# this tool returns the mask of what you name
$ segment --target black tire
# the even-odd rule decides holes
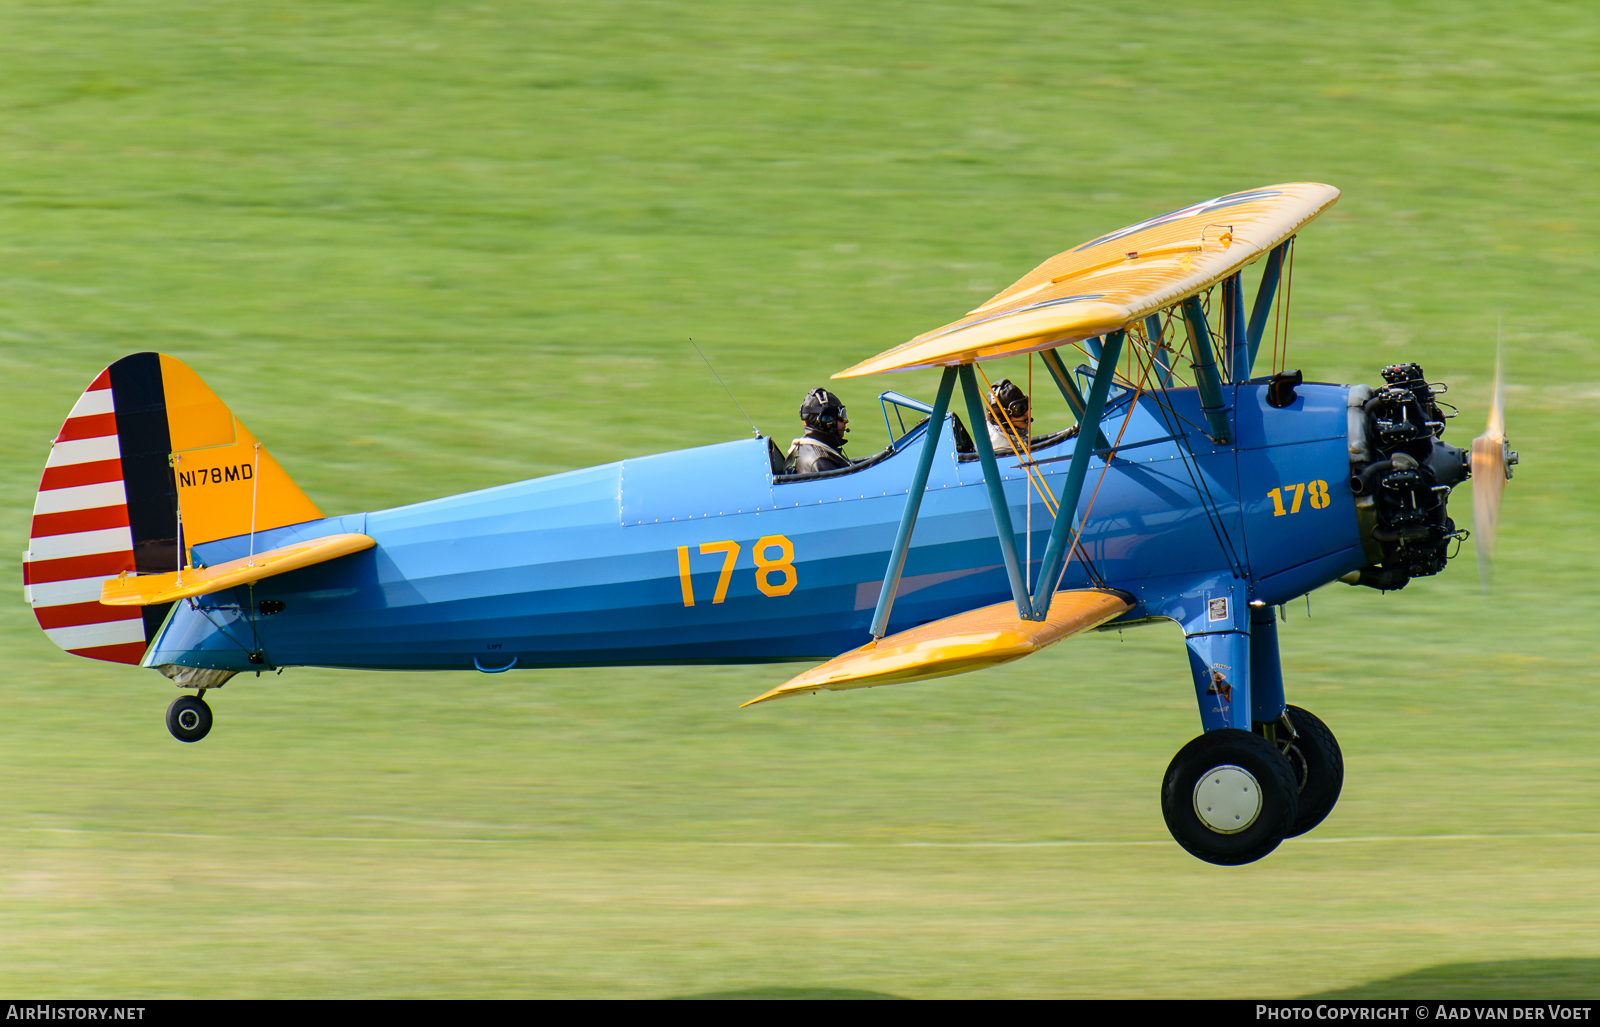
[[[1344,774],[1342,752],[1333,733],[1317,716],[1302,708],[1289,704],[1286,712],[1297,736],[1293,739],[1286,738],[1280,727],[1277,739],[1296,776],[1298,787],[1298,809],[1295,820],[1285,837],[1294,837],[1308,832],[1319,825],[1333,809],[1341,793]]]
[[[181,695],[171,703],[166,714],[166,723],[171,734],[180,741],[188,743],[199,741],[207,735],[213,724],[212,710],[202,699],[192,695]]]
[[[1240,729],[1226,728],[1206,733],[1182,747],[1168,767],[1162,788],[1162,809],[1167,826],[1177,842],[1192,855],[1209,863],[1228,866],[1247,864],[1263,858],[1277,847],[1295,821],[1297,810],[1297,783],[1287,758],[1264,738]],[[1206,775],[1232,767],[1232,778],[1244,783],[1243,788],[1248,793],[1248,781],[1255,781],[1257,812],[1238,829],[1227,833],[1210,827],[1201,818],[1197,788]]]

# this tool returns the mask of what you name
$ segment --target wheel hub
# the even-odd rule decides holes
[[[1209,769],[1196,783],[1193,798],[1195,812],[1202,824],[1211,830],[1221,834],[1234,834],[1249,828],[1256,820],[1262,810],[1262,793],[1257,779],[1248,771],[1236,765],[1228,764]]]
[[[185,709],[179,713],[178,720],[180,726],[186,730],[193,730],[197,728],[199,724],[199,717],[196,711],[189,709]]]

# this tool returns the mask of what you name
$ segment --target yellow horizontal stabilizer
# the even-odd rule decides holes
[[[102,586],[101,604],[114,606],[148,606],[211,593],[319,563],[375,546],[375,539],[363,534],[348,532],[297,543],[209,567],[164,573],[108,578]]]
[[[1053,596],[1048,617],[1042,621],[1019,620],[1013,601],[977,609],[918,626],[845,653],[742,705],[747,706],[765,701],[820,690],[844,690],[952,675],[1017,660],[1080,632],[1096,627],[1132,608],[1125,594],[1090,589],[1059,591]]]
[[[1287,183],[1226,195],[1111,233],[1054,256],[963,318],[917,337],[832,376],[837,379],[884,372],[960,364],[1038,351],[1102,335],[1141,319],[1216,284],[1286,240],[1337,200],[1339,189],[1320,183]]]

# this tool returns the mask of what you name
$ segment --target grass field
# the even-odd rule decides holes
[[[1583,5],[1533,2],[1172,5],[616,3],[0,3],[0,580],[14,581],[47,442],[91,376],[122,353],[160,348],[200,371],[327,513],[372,509],[638,454],[737,437],[749,429],[687,345],[701,343],[764,430],[787,439],[799,397],[833,371],[966,311],[1048,255],[1109,229],[1227,191],[1288,179],[1333,182],[1345,195],[1298,246],[1292,359],[1311,379],[1373,382],[1382,364],[1418,359],[1464,410],[1446,438],[1459,444],[1481,431],[1499,317],[1510,363],[1510,431],[1524,461],[1508,494],[1493,598],[1480,595],[1471,548],[1443,575],[1389,595],[1335,585],[1292,609],[1282,637],[1290,695],[1338,731],[1349,767],[1345,796],[1324,827],[1253,866],[1226,870],[1195,862],[1168,839],[1157,804],[1162,769],[1198,725],[1176,628],[1097,635],[982,675],[736,710],[793,668],[698,668],[432,676],[294,670],[212,692],[219,725],[203,744],[179,746],[160,724],[173,688],[156,674],[63,656],[40,633],[17,591],[0,615],[0,992],[70,996],[681,996],[718,994],[952,996],[1600,996],[1600,755],[1595,443],[1600,414],[1596,308],[1600,20]],[[931,392],[931,378],[845,383],[862,454],[879,445],[875,391]]]

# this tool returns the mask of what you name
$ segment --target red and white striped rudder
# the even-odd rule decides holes
[[[47,636],[61,648],[80,656],[136,665],[145,653],[148,638],[145,611],[137,607],[112,607],[99,603],[103,580],[135,568],[134,543],[131,530],[110,368],[100,373],[75,404],[51,450],[34,507],[28,552],[24,554],[24,592]]]

